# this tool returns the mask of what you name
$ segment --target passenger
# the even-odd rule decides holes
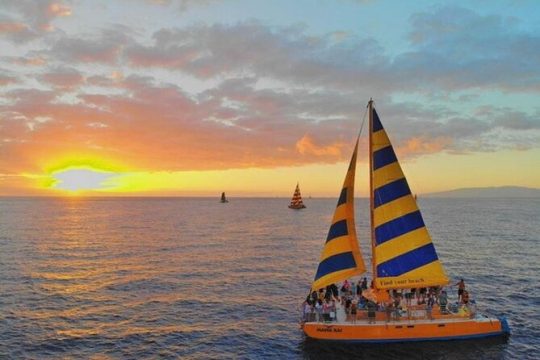
[[[393,305],[394,311],[394,316],[396,320],[399,320],[400,316],[400,306],[402,297],[399,293],[394,299]]]
[[[307,322],[311,321],[311,315],[313,311],[313,306],[312,308],[311,300],[308,295],[308,297],[304,303],[303,305],[303,309],[304,321]]]
[[[376,310],[376,306],[378,306],[371,300],[369,300],[367,304],[368,314],[368,323],[375,323]]]
[[[332,286],[328,285],[325,290],[324,299],[326,301],[330,301],[332,297],[332,292],[331,287]]]
[[[331,301],[330,312],[330,317],[331,321],[337,321],[336,310],[336,304],[335,300],[333,300]]]
[[[354,298],[351,302],[351,314],[352,322],[355,323],[356,323],[357,315],[357,302],[358,302],[356,298]]]
[[[320,288],[322,289],[319,289],[318,296],[318,300],[323,301],[325,297],[325,293],[324,289]]]
[[[426,304],[429,305],[433,306],[435,303],[435,298],[433,294],[429,294],[427,298],[427,300]]]
[[[462,302],[462,297],[463,293],[465,290],[465,285],[463,277],[458,283],[454,284],[454,286],[458,286],[458,302]]]
[[[409,302],[409,305],[412,307],[414,307],[418,305],[418,299],[415,295],[414,297],[414,292]]]
[[[447,295],[446,291],[442,290],[440,294],[438,300],[440,308],[441,313],[446,314],[447,312],[447,304],[448,302]]]
[[[338,299],[339,301],[339,292],[338,288],[335,283],[330,285],[331,286],[332,294],[334,299]]]
[[[367,279],[368,278],[364,277],[361,283],[361,290],[367,290],[368,286],[367,285]]]
[[[409,304],[410,300],[407,300],[407,298],[403,296],[404,297],[400,297],[399,310],[400,316],[404,313],[406,313],[408,317],[409,315]]]
[[[319,299],[315,304],[315,310],[317,314],[317,321],[321,322],[322,320],[323,322],[322,311],[322,306],[323,308],[322,300]]]
[[[350,321],[351,307],[352,302],[350,298],[348,296],[345,301],[345,305],[346,321]]]
[[[348,281],[349,280],[345,280],[340,290],[341,290],[342,295],[347,295],[350,289],[350,285]]]
[[[404,292],[405,301],[407,306],[409,306],[411,302],[412,293],[410,289],[405,289]]]
[[[427,302],[426,309],[426,315],[428,319],[433,320],[432,312],[433,304],[433,297],[429,297]]]
[[[393,310],[393,303],[391,299],[389,302],[385,303],[385,307],[386,317],[387,323],[391,321],[391,318]]]
[[[330,320],[330,305],[328,301],[326,299],[323,304],[322,309],[323,318],[324,322],[329,322]]]
[[[357,297],[361,297],[360,296],[362,292],[362,285],[361,285],[362,283],[360,279],[357,283],[356,287],[356,291],[355,293]]]
[[[318,298],[318,295],[316,291],[313,291],[311,294],[311,301],[313,305],[317,300]]]

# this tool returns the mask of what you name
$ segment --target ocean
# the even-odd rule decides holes
[[[381,345],[333,345],[306,340],[299,327],[299,307],[309,290],[337,199],[305,199],[306,209],[299,211],[287,209],[288,198],[231,198],[228,204],[220,204],[218,198],[66,198],[0,198],[0,359],[153,359],[158,358],[213,359],[531,359],[540,357],[540,242],[540,199],[456,199],[418,198],[419,204],[441,260],[452,282],[464,277],[468,289],[482,311],[507,316],[512,330],[511,337],[464,341]],[[365,259],[369,262],[368,200],[356,199],[357,229]],[[456,297],[456,288],[447,288],[452,300]]]

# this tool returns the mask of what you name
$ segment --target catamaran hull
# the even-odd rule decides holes
[[[307,337],[320,340],[361,343],[380,343],[426,341],[438,341],[472,339],[506,335],[510,334],[510,328],[505,318],[478,319],[448,322],[432,321],[428,322],[398,323],[354,324],[328,324],[311,322],[303,324],[303,330]]]
[[[299,206],[290,205],[288,206],[291,210],[292,209],[298,210],[303,209],[307,207],[303,205]]]

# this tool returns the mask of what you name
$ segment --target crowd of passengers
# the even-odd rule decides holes
[[[325,288],[314,291],[307,297],[303,304],[303,320],[307,322],[320,321],[328,322],[337,321],[337,311],[343,309],[346,321],[356,322],[361,312],[367,312],[367,319],[369,323],[375,322],[376,312],[385,312],[387,321],[392,319],[397,320],[404,316],[410,317],[412,309],[423,309],[427,318],[432,320],[432,309],[437,305],[441,314],[450,314],[448,294],[443,288],[437,287],[388,290],[387,300],[376,302],[372,291],[368,291],[367,277],[356,282],[345,280],[340,289],[336,284],[331,284]],[[473,316],[475,311],[474,301],[469,301],[469,295],[465,288],[464,280],[462,279],[453,286],[458,286],[458,297],[457,306],[452,310],[465,314]],[[373,281],[368,288],[373,289]]]

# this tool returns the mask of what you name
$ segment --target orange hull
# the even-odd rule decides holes
[[[355,324],[349,323],[330,323],[310,322],[303,324],[303,331],[309,337],[314,339],[335,341],[376,343],[385,342],[430,341],[453,340],[485,337],[509,334],[510,329],[505,319],[488,318],[480,319],[456,319],[452,320],[440,319],[420,321],[377,322],[372,325],[364,322]]]

